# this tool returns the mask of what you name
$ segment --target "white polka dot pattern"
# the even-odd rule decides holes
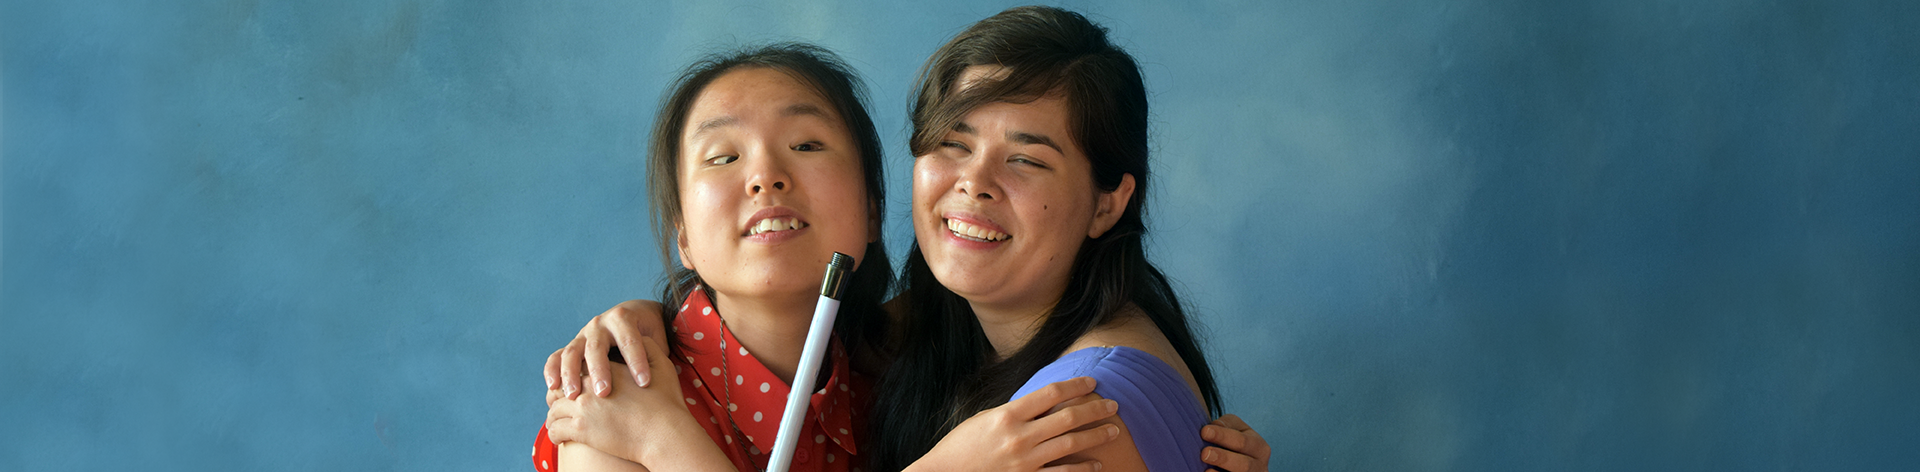
[[[680,309],[683,314],[698,310],[703,316],[677,316],[670,327],[673,332],[691,335],[678,338],[686,343],[675,348],[681,355],[673,359],[684,401],[694,417],[707,416],[706,430],[737,470],[764,469],[786,399],[788,386],[752,356],[753,352],[739,343],[701,290],[694,290]],[[800,442],[792,471],[848,471],[861,460],[851,456],[846,461],[837,460],[855,450],[850,428],[861,411],[847,408],[853,396],[868,388],[863,377],[849,377],[846,353],[836,339],[829,347],[828,378],[813,394],[807,423],[802,429],[800,438],[813,437],[813,442]],[[534,463],[541,472],[551,472],[556,448],[546,439],[544,430],[534,449]],[[703,372],[721,381],[715,382],[699,374]],[[757,441],[760,437],[770,438],[764,444]]]

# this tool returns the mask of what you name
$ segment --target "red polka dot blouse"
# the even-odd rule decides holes
[[[704,290],[694,290],[681,307],[672,327],[680,346],[673,360],[688,410],[740,471],[765,470],[784,409],[789,387],[762,364],[727,330]],[[791,468],[795,471],[860,471],[854,434],[863,424],[871,381],[851,370],[843,347],[836,338],[830,345],[830,378],[812,395],[807,424],[803,425]],[[557,465],[557,447],[551,443],[543,426],[539,432],[533,451],[533,464],[539,472],[553,472]]]

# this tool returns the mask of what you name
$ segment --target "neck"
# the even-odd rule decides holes
[[[1003,360],[1017,352],[1027,344],[1047,319],[1051,312],[1052,304],[1035,307],[995,307],[974,303],[970,303],[975,315],[981,326],[984,333],[995,349],[997,358]]]
[[[714,302],[728,329],[750,354],[784,382],[791,386],[800,359],[818,295],[810,293],[806,296],[772,297],[730,297],[716,291]]]

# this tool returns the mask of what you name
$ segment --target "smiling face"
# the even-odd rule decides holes
[[[681,138],[678,179],[682,219],[677,242],[682,265],[695,271],[721,297],[795,297],[818,293],[819,279],[833,251],[859,258],[877,233],[870,219],[859,153],[850,132],[821,95],[783,71],[767,68],[747,68],[725,73],[706,86],[691,106]]]
[[[914,170],[913,215],[917,239],[931,271],[943,285],[969,301],[977,311],[990,310],[1030,313],[1051,308],[1065,290],[1078,249],[1089,238],[1098,237],[1114,225],[1133,190],[1130,176],[1113,192],[1101,191],[1094,183],[1088,158],[1071,136],[1066,102],[1061,98],[1047,97],[1025,103],[993,102],[974,109],[949,130],[931,153],[916,157]],[[985,70],[967,76],[984,76]]]

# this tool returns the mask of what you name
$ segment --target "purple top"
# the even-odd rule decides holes
[[[1019,398],[1051,383],[1082,376],[1090,376],[1097,380],[1095,393],[1119,403],[1118,415],[1125,424],[1144,463],[1151,472],[1204,471],[1208,466],[1199,460],[1205,444],[1200,435],[1201,429],[1209,422],[1208,413],[1191,392],[1182,376],[1171,366],[1151,354],[1128,347],[1093,347],[1068,353],[1037,372],[1011,398]]]

